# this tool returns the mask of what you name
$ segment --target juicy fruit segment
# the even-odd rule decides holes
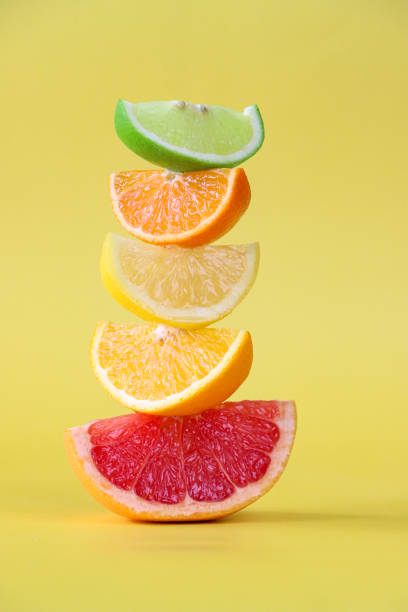
[[[234,167],[254,154],[262,145],[264,137],[263,123],[258,107],[254,105],[246,108],[241,112],[221,106],[188,103],[183,101],[170,101],[148,102],[134,104],[120,99],[115,110],[115,126],[119,139],[135,153],[157,165],[180,172],[219,167]]]
[[[251,139],[252,131],[249,117],[231,109],[220,106],[214,106],[198,105],[181,101],[173,102],[156,102],[133,104],[129,107],[131,115],[147,130],[164,140],[171,134],[171,143],[178,147],[186,147],[192,151],[212,154],[225,155],[231,153],[243,147]],[[219,130],[218,138],[213,138]],[[228,133],[228,138],[224,137]]]
[[[240,168],[233,170],[223,168],[219,169],[179,174],[163,170],[129,171],[111,174],[109,180],[109,189],[114,213],[122,226],[135,237],[154,244],[177,244],[185,246],[197,246],[216,240],[232,228],[248,207],[250,200],[250,187],[244,170]]]
[[[192,414],[223,401],[233,393],[248,375],[252,361],[252,342],[249,332],[210,328],[193,331],[161,325],[134,325],[103,322],[97,326],[91,346],[91,363],[95,374],[103,386],[111,395],[125,406],[141,412],[161,414]]]
[[[122,305],[142,318],[161,322],[186,328],[195,328],[207,325],[227,315],[247,294],[255,279],[259,261],[259,244],[198,247],[191,249],[176,246],[162,247],[150,245],[131,239],[126,239],[113,234],[108,234],[103,246],[101,262],[101,274],[105,285],[113,297]]]
[[[296,410],[293,402],[264,401],[225,402],[196,416],[174,417],[161,417],[136,414],[102,420],[66,431],[66,446],[72,467],[82,483],[96,499],[113,511],[128,517],[155,520],[193,520],[223,516],[246,506],[268,490],[282,473],[290,453],[296,429]]]

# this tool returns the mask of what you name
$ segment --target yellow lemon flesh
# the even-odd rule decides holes
[[[165,323],[171,326],[192,329],[205,326],[226,316],[245,297],[255,280],[259,262],[259,243],[241,245],[211,245],[193,248],[185,248],[177,246],[163,246],[150,245],[134,239],[129,239],[110,233],[106,237],[103,247],[101,261],[101,273],[104,284],[113,297],[123,306],[143,319]]]

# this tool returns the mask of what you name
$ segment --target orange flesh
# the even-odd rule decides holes
[[[220,237],[234,225],[246,209],[250,200],[250,187],[243,168],[209,170],[186,173],[174,173],[166,170],[132,171],[121,172],[110,176],[110,191],[114,212],[122,226],[132,234],[145,241],[160,244],[177,244],[192,246],[208,243]]]
[[[196,413],[225,400],[242,384],[251,369],[253,349],[250,332],[211,328],[190,331],[182,328],[168,327],[164,325],[135,325],[100,322],[97,326],[92,340],[90,354],[92,369],[105,390],[120,403],[138,412],[165,415],[183,415]]]
[[[228,186],[228,171],[224,170],[197,172],[180,175],[163,171],[152,171],[138,172],[124,172],[117,175],[114,182],[116,192],[120,198],[119,208],[124,218],[130,225],[139,227],[143,232],[155,234],[174,233],[188,231],[213,214],[219,203],[225,196]]]
[[[226,329],[204,329],[193,332],[181,329],[167,328],[162,339],[160,335],[160,327],[145,325],[137,326],[109,323],[105,328],[98,352],[100,366],[107,371],[109,379],[116,388],[123,390],[134,398],[157,400],[182,391],[194,382],[203,378],[219,363],[228,350],[237,333]]]

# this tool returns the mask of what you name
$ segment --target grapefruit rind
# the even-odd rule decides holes
[[[190,247],[205,245],[218,239],[232,229],[249,206],[251,195],[249,183],[243,168],[234,168],[229,174],[227,190],[223,199],[213,214],[205,218],[195,227],[187,231],[176,233],[168,233],[158,234],[148,233],[137,227],[128,223],[120,208],[120,196],[116,193],[115,182],[116,172],[109,175],[109,192],[114,214],[123,228],[133,236],[148,243],[164,245],[171,244]]]
[[[161,400],[151,400],[137,399],[112,384],[105,369],[99,364],[98,349],[104,330],[108,323],[102,321],[97,324],[91,343],[90,352],[90,359],[93,372],[103,387],[112,398],[134,411],[150,414],[173,416],[180,416],[199,413],[208,408],[223,402],[239,387],[249,374],[252,365],[253,353],[252,339],[249,332],[242,330],[238,332],[236,337],[223,357],[213,369],[204,377],[194,382],[182,391],[172,394]]]
[[[102,281],[114,299],[125,308],[144,320],[160,322],[172,326],[193,329],[209,325],[227,316],[243,299],[248,293],[254,283],[259,265],[259,243],[246,244],[246,268],[238,282],[232,287],[230,292],[219,302],[209,307],[172,308],[154,300],[142,289],[137,289],[125,275],[122,268],[119,255],[120,245],[128,239],[109,233],[106,238],[103,245],[100,265]]]
[[[271,454],[271,463],[265,475],[258,481],[241,488],[237,488],[233,494],[222,502],[198,502],[190,498],[187,493],[184,501],[173,505],[144,500],[131,491],[122,490],[112,484],[98,471],[91,458],[91,446],[88,428],[92,423],[68,429],[64,433],[65,445],[71,467],[78,479],[84,487],[98,502],[109,510],[130,519],[139,520],[170,522],[210,520],[227,516],[251,504],[268,491],[277,481],[283,472],[289,458],[295,437],[297,420],[295,402],[279,402],[280,416],[273,419],[280,429],[280,437]]]
[[[117,134],[122,142],[132,151],[144,159],[156,165],[175,171],[183,172],[204,169],[226,167],[235,167],[256,153],[262,145],[264,138],[264,124],[258,106],[252,105],[245,108],[242,114],[249,118],[252,129],[252,139],[239,150],[229,154],[202,153],[193,151],[183,147],[173,145],[142,126],[135,116],[132,110],[133,104],[120,98],[116,107],[114,121]]]

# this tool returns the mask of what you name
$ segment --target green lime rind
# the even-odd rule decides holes
[[[183,141],[183,121],[179,121],[177,127],[178,145],[168,142],[163,136],[163,125],[159,126],[162,132],[160,136],[145,128],[136,117],[134,108],[138,106],[119,98],[116,108],[114,120],[116,132],[121,140],[128,148],[141,157],[154,164],[176,172],[183,172],[222,167],[233,167],[237,166],[256,153],[262,145],[264,138],[264,127],[260,111],[256,105],[249,106],[241,113],[220,107],[206,107],[211,113],[213,109],[221,110],[223,114],[227,113],[228,124],[226,128],[231,132],[240,134],[240,129],[244,136],[249,133],[249,138],[237,150],[224,153],[204,152],[196,151],[181,145],[179,140]],[[205,137],[206,124],[203,120],[198,126],[198,131]],[[216,140],[219,133],[223,138],[228,138],[228,132],[222,134],[223,127],[222,123],[215,134]],[[149,103],[158,105],[163,104],[176,104],[176,102],[167,103]],[[143,106],[148,108],[148,104],[144,103]],[[242,126],[245,121],[245,130]],[[230,119],[228,112],[232,113]]]

